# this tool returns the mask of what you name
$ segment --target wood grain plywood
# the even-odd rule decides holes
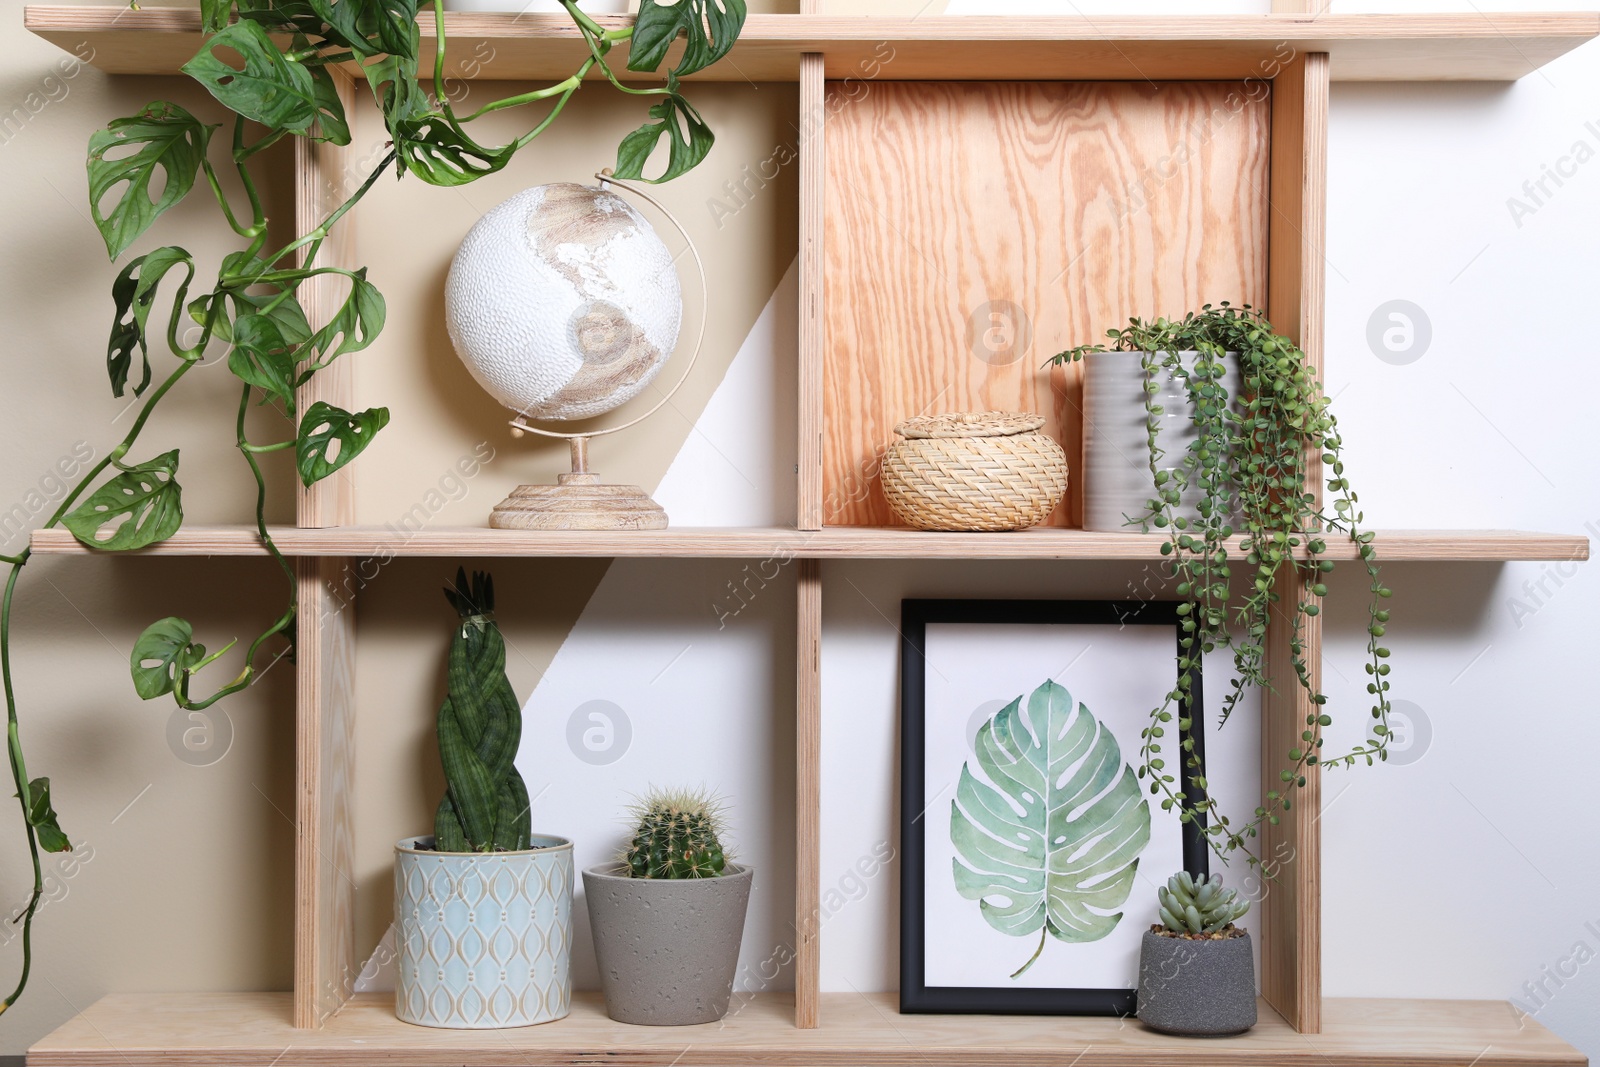
[[[1276,329],[1300,343],[1309,364],[1320,376],[1323,367],[1326,212],[1326,158],[1329,82],[1328,56],[1310,52],[1286,67],[1274,83],[1270,241],[1271,271],[1268,311]],[[1293,806],[1276,826],[1265,827],[1260,841],[1262,854],[1275,875],[1259,908],[1262,996],[1302,1033],[1318,1033],[1322,1030],[1320,846],[1321,770],[1313,766],[1306,769],[1306,785],[1291,792]],[[1297,619],[1296,606],[1310,595],[1299,575],[1287,571],[1279,576],[1277,590],[1281,600],[1270,616],[1266,641],[1266,666],[1274,686],[1262,694],[1262,783],[1276,783],[1290,750],[1301,746],[1307,718],[1317,710],[1299,684],[1292,666],[1292,645],[1297,642],[1308,663],[1312,688],[1321,686],[1322,616]],[[1309,486],[1320,500],[1323,490],[1320,454],[1312,449],[1307,456]]]
[[[494,1067],[525,1064],[546,1067],[965,1067],[996,1062],[1015,1067],[1327,1067],[1338,1064],[1365,1067],[1583,1067],[1583,1054],[1503,1001],[1331,1000],[1326,1031],[1319,1038],[1297,1034],[1263,1003],[1257,1027],[1244,1035],[1201,1039],[1162,1036],[1129,1019],[1072,1017],[898,1015],[893,993],[824,994],[821,1029],[795,1028],[788,994],[760,994],[744,1002],[722,1022],[685,1027],[643,1027],[611,1022],[596,993],[577,993],[568,1019],[540,1026],[478,1032],[417,1027],[395,1019],[393,994],[360,994],[320,1032],[295,1031],[287,1025],[287,995],[264,993],[116,994],[104,998],[29,1050],[29,1067]]]
[[[292,1019],[296,1028],[317,1029],[339,1011],[352,994],[360,962],[356,959],[353,802],[354,778],[354,604],[340,596],[347,560],[311,556],[298,560],[300,610],[297,647],[295,988]]]
[[[1078,370],[1044,370],[1041,365],[1058,350],[1095,339],[1129,317],[1180,313],[1209,301],[1264,302],[1266,278],[1269,101],[1264,82],[1129,83],[829,83],[825,159],[826,265],[824,377],[824,523],[832,525],[891,525],[893,520],[877,481],[878,463],[897,423],[914,414],[1002,408],[1042,412],[1075,471],[1082,451]],[[1081,524],[1081,488],[1072,478],[1066,502],[1049,521],[1058,527]]]

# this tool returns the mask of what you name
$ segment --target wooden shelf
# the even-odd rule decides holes
[[[28,1067],[267,1067],[323,1067],[383,1064],[387,1067],[497,1067],[510,1063],[541,1067],[590,1067],[601,1063],[640,1067],[877,1067],[968,1067],[974,1063],[1003,1062],[1013,1067],[1096,1067],[1102,1065],[1201,1067],[1260,1063],[1278,1067],[1350,1065],[1517,1067],[1585,1064],[1587,1059],[1534,1020],[1522,1020],[1507,1003],[1489,1001],[1329,1000],[1321,1035],[1297,1035],[1263,1002],[1257,1028],[1238,1038],[1183,1039],[1160,1035],[1129,1019],[899,1015],[893,994],[824,994],[821,1028],[795,1029],[790,994],[758,994],[719,1024],[653,1028],[614,1023],[605,1016],[598,994],[578,994],[570,1018],[541,1026],[485,1032],[434,1030],[397,1021],[391,994],[360,994],[316,1032],[291,1028],[289,994],[119,994],[106,997],[29,1049]]]
[[[1600,33],[1600,14],[1592,13],[1473,13],[1399,14],[1028,17],[938,16],[906,18],[752,14],[730,59],[696,76],[710,81],[797,81],[801,54],[822,53],[827,78],[1101,80],[1106,79],[1271,77],[1285,61],[1303,53],[1327,52],[1333,81],[1517,80]],[[112,74],[172,74],[194,54],[200,42],[199,15],[195,9],[157,8],[133,11],[121,6],[30,5],[24,12],[25,27],[70,52],[86,43],[94,49],[93,65]],[[558,80],[572,73],[588,53],[567,16],[451,13],[445,20],[454,55],[473,59],[472,72],[453,67],[449,76],[504,80]],[[421,19],[424,49],[431,49],[433,22]],[[607,26],[627,24],[627,15],[599,18]]]
[[[678,558],[1056,559],[1119,561],[1160,560],[1161,536],[1095,533],[1044,527],[1015,533],[941,533],[874,527],[830,527],[813,533],[782,528],[672,528],[662,531],[546,532],[494,530],[474,527],[440,527],[411,532],[392,527],[358,526],[317,529],[275,527],[270,530],[281,551],[288,556],[376,557],[403,556]],[[1375,542],[1382,561],[1439,561],[1588,560],[1589,544],[1587,537],[1558,534],[1476,530],[1472,531],[1378,531]],[[168,541],[131,555],[229,556],[266,554],[251,526],[187,526]],[[93,554],[62,529],[35,531],[31,543],[34,553],[56,555]],[[1329,538],[1329,558],[1357,558],[1350,542]]]

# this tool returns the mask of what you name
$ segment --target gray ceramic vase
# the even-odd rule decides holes
[[[1141,353],[1115,351],[1086,354],[1083,360],[1083,462],[1081,480],[1084,496],[1084,529],[1101,532],[1140,532],[1138,524],[1128,525],[1128,517],[1142,517],[1156,489],[1149,465],[1148,427]],[[1187,389],[1175,375],[1162,372],[1154,379],[1158,391],[1150,398],[1164,410],[1159,420],[1158,443],[1165,453],[1161,465],[1169,470],[1178,466],[1196,437]],[[1241,381],[1235,353],[1225,356],[1226,371],[1222,381],[1231,398],[1238,395]],[[1192,519],[1198,517],[1199,488],[1192,485],[1182,497],[1174,514]],[[1178,353],[1185,367],[1192,367],[1199,353]],[[1170,531],[1153,528],[1146,532],[1170,537]]]
[[[612,866],[586,869],[582,874],[607,1014],[615,1021],[647,1025],[684,1025],[717,1021],[727,1013],[739,954],[754,869],[731,864],[721,877],[702,879],[643,879],[617,874]]]
[[[1196,940],[1168,937],[1147,930],[1142,937],[1137,1017],[1153,1030],[1179,1035],[1198,1036],[1236,1034],[1250,1029],[1257,1022],[1257,1000],[1251,940],[1248,935],[1222,940]]]

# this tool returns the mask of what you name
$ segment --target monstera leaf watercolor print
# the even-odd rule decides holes
[[[1048,936],[1070,944],[1102,940],[1117,927],[1135,878],[1139,856],[1150,840],[1151,817],[1148,804],[1111,731],[1057,683],[1048,680],[1027,698],[1011,701],[978,730],[974,759],[963,765],[950,817],[955,887],[963,898],[976,901],[989,926],[1018,939],[1038,935],[1037,948],[1010,977],[1016,980],[1041,957]],[[973,774],[973,761],[984,777]]]

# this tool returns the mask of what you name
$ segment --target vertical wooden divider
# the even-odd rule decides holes
[[[354,940],[353,832],[350,793],[353,785],[354,719],[354,602],[342,587],[348,563],[334,557],[309,557],[298,560],[299,602],[296,672],[296,874],[293,1026],[316,1029],[351,997],[357,969]],[[295,226],[298,235],[318,226],[353,190],[346,171],[348,149],[298,138],[295,147]],[[297,526],[318,528],[354,524],[354,492],[348,467],[312,487],[298,490]],[[350,363],[347,359],[335,362],[297,392],[300,415],[319,400],[351,410],[354,406]],[[300,297],[312,326],[321,326],[336,310],[346,286],[336,275],[310,279],[301,286]],[[316,264],[355,267],[353,215],[345,217],[319,250]],[[347,114],[353,110],[354,81],[331,67]]]
[[[820,530],[823,522],[822,439],[823,435],[824,131],[826,112],[823,55],[810,53],[801,56],[799,75],[799,219],[797,528],[808,531]],[[806,1030],[820,1026],[820,948],[821,704],[820,671],[821,606],[820,561],[800,558],[797,571],[796,808],[796,913],[795,1026]],[[801,13],[817,13],[819,0],[801,0]]]
[[[802,55],[799,76],[799,218],[798,399],[799,403],[797,469],[798,501],[797,525],[800,530],[820,530],[824,520],[823,479],[823,449],[824,253],[824,124],[826,109],[823,57],[819,54]]]
[[[1308,53],[1287,64],[1273,81],[1268,314],[1277,329],[1299,342],[1312,368],[1321,376],[1323,360],[1324,246],[1326,231],[1326,170],[1329,58],[1326,53]],[[1261,855],[1266,868],[1258,922],[1261,929],[1262,995],[1299,1033],[1321,1033],[1320,772],[1313,766],[1306,771],[1306,785],[1291,792],[1292,808],[1261,837]],[[1298,603],[1307,595],[1298,574],[1281,574],[1276,591],[1281,598],[1270,619],[1266,644],[1267,668],[1276,690],[1262,693],[1262,789],[1276,788],[1290,750],[1304,746],[1301,734],[1314,707],[1300,686],[1290,661]],[[1299,638],[1314,687],[1321,689],[1321,615],[1300,621]],[[1308,458],[1313,489],[1321,499],[1322,481],[1320,455]]]
[[[802,559],[798,561],[796,718],[797,722],[796,883],[797,942],[795,980],[796,1027],[815,1028],[820,1024],[820,889],[821,707],[820,674],[821,603],[820,560]]]

